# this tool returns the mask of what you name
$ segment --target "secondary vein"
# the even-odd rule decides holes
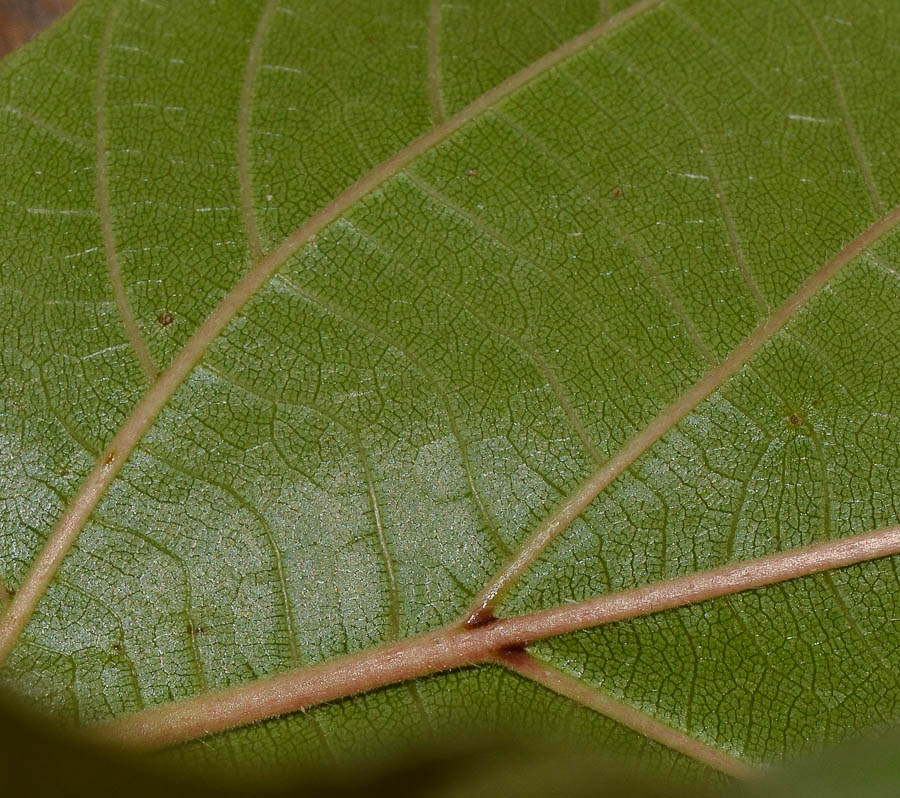
[[[620,724],[693,759],[733,777],[747,779],[761,775],[761,771],[740,759],[708,744],[693,736],[661,722],[644,712],[614,698],[606,692],[592,686],[579,679],[556,668],[522,649],[514,649],[500,653],[496,661],[523,677],[542,685],[556,693],[602,714]]]
[[[369,193],[398,173],[409,163],[448,137],[513,92],[640,14],[659,4],[662,0],[641,0],[626,10],[570,40],[497,85],[440,125],[436,126],[376,167],[322,208],[247,271],[200,326],[147,391],[106,448],[71,500],[24,579],[15,597],[0,620],[0,665],[8,657],[34,610],[94,509],[152,423],[213,342],[244,306],[292,256],[304,248],[315,235]]]
[[[606,488],[645,452],[739,370],[832,279],[851,261],[900,223],[899,205],[845,246],[809,278],[779,307],[770,314],[726,359],[707,373],[631,438],[609,460],[590,475],[527,539],[515,558],[489,582],[472,605],[470,623],[478,623],[488,615],[502,593],[521,576],[559,534]]]

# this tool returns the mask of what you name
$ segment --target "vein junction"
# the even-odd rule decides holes
[[[750,775],[750,766],[662,724],[602,694],[593,695],[584,684],[541,665],[520,651],[527,645],[554,636],[660,612],[900,553],[900,527],[891,527],[851,537],[771,555],[527,615],[486,621],[474,627],[458,623],[440,630],[315,665],[129,715],[92,727],[91,734],[98,740],[141,749],[152,749],[171,745],[384,686],[459,667],[497,662],[645,732],[655,738],[732,775]]]

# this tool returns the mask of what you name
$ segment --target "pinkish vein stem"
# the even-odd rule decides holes
[[[429,633],[223,690],[160,706],[100,724],[91,728],[93,737],[134,748],[151,749],[168,746],[403,681],[464,666],[495,662],[505,650],[520,648],[543,639],[668,610],[900,553],[900,527],[891,527],[804,548],[800,548],[525,615],[500,619],[471,628],[458,623]]]

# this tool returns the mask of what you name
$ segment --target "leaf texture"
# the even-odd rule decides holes
[[[563,2],[190,2],[85,0],[61,25],[4,63],[0,76],[3,175],[0,238],[0,570],[11,604],[59,518],[70,516],[80,484],[116,467],[0,671],[4,685],[62,719],[84,726],[403,640],[461,621],[484,597],[495,615],[510,618],[896,524],[898,346],[898,179],[897,12],[889,2]],[[412,736],[460,725],[548,725],[684,773],[696,764],[572,699],[590,689],[737,761],[770,765],[856,731],[898,721],[897,561],[887,558],[534,643],[529,656],[575,688],[560,696],[500,662],[430,676],[233,730],[168,754],[247,772],[382,757]],[[127,451],[110,450],[110,441],[154,388],[163,398]],[[582,491],[585,507],[554,526],[559,508]],[[200,347],[196,334],[225,307],[221,329]],[[188,365],[164,397],[159,387],[180,361]],[[233,289],[247,272],[261,275],[254,290]],[[327,219],[308,241],[294,231]]]

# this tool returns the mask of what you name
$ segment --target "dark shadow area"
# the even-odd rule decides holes
[[[719,790],[678,789],[675,785],[651,781],[614,765],[569,751],[549,750],[539,742],[476,738],[412,749],[385,769],[343,767],[340,773],[275,786],[235,787],[208,784],[155,766],[149,760],[96,747],[64,733],[8,704],[0,706],[0,782],[2,795],[54,796],[58,798],[89,796],[96,798],[127,795],[131,798],[250,798],[347,798],[360,795],[423,798],[468,798],[500,795],[521,798],[592,798],[676,798],[689,795],[695,798],[720,794]]]

